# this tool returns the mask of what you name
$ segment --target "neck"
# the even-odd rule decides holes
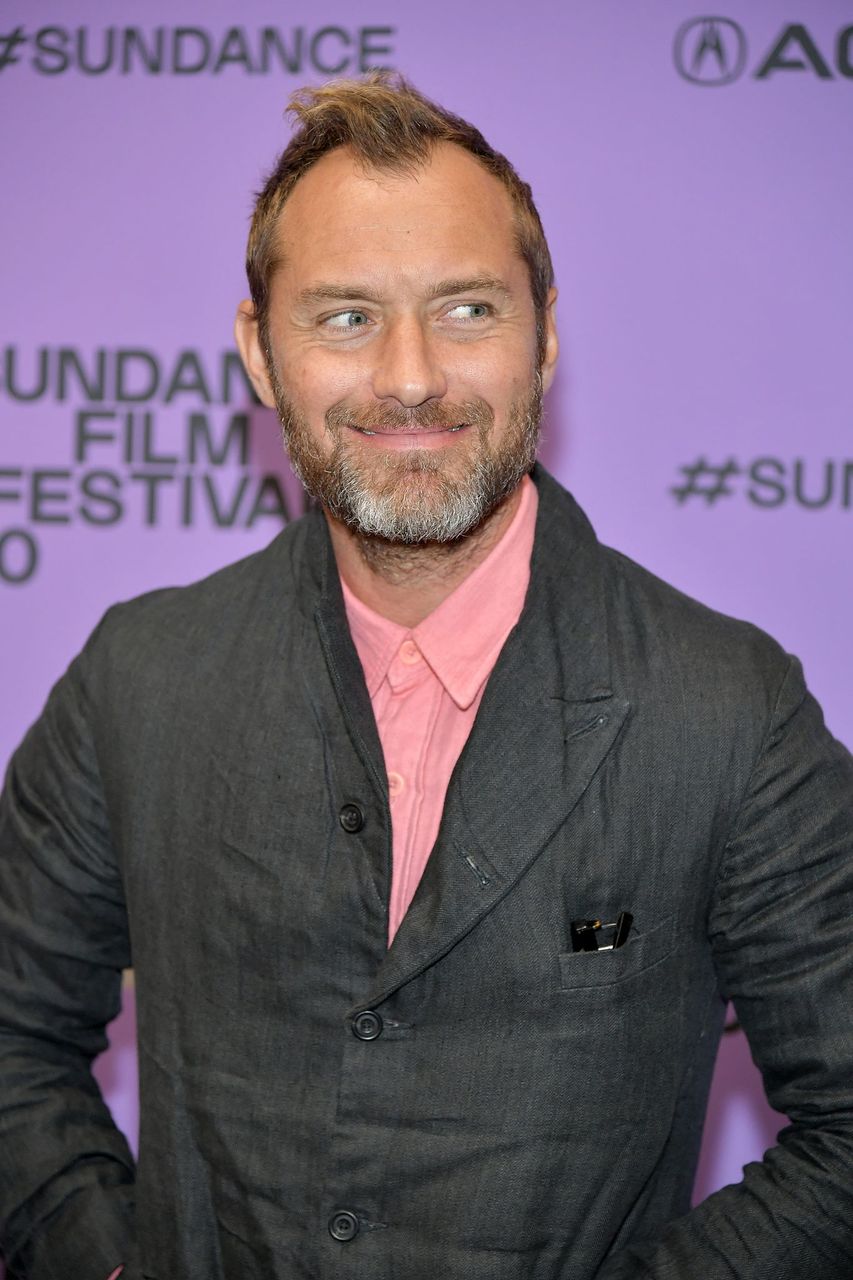
[[[451,543],[438,543],[410,546],[358,534],[326,511],[334,552],[341,577],[356,597],[378,614],[401,625],[414,627],[439,606],[486,557],[508,528],[518,508],[522,492],[520,485],[470,533]]]

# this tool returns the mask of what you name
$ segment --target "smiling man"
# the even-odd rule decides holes
[[[259,397],[277,410],[293,465],[319,506],[260,553],[189,588],[158,592],[109,611],[12,760],[0,821],[0,1240],[18,1277],[101,1280],[122,1264],[124,1280],[684,1280],[847,1280],[853,1267],[853,947],[853,760],[827,732],[797,664],[757,629],[710,612],[601,545],[571,497],[534,462],[541,408],[557,359],[552,263],[529,189],[477,131],[394,78],[379,75],[305,91],[294,102],[298,128],[257,201],[247,256],[252,299],[239,306],[236,338]],[[733,998],[773,1104],[791,1118],[776,1147],[732,1185],[691,1211],[689,1198],[725,1000]],[[88,1068],[118,1003],[120,971],[136,968],[141,1100],[139,1168],[105,1110]]]
[[[528,191],[498,156],[488,169],[468,148],[485,146],[463,122],[428,120],[428,107],[411,96],[407,108],[421,112],[420,128],[441,128],[446,138],[422,138],[407,151],[399,138],[385,136],[382,120],[362,123],[362,134],[350,141],[345,99],[338,88],[308,96],[300,107],[306,136],[295,138],[260,198],[249,246],[249,273],[255,299],[240,306],[235,336],[260,399],[278,411],[293,466],[327,513],[340,574],[360,598],[369,597],[385,616],[413,624],[421,620],[497,543],[518,509],[522,480],[534,463],[543,393],[552,379],[557,353],[552,268],[542,230]],[[317,157],[319,130],[338,127],[341,141]],[[389,593],[380,563],[406,565],[407,583],[397,574]]]

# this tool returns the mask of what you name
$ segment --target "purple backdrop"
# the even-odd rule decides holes
[[[155,586],[191,580],[266,543],[302,500],[280,456],[275,422],[253,406],[230,355],[233,308],[245,292],[242,263],[251,196],[284,140],[282,105],[298,84],[378,64],[402,69],[429,94],[476,121],[533,185],[552,246],[561,293],[562,368],[548,406],[544,460],[587,508],[601,537],[707,603],[761,624],[801,657],[834,732],[853,743],[853,684],[849,676],[853,470],[849,393],[853,264],[849,226],[853,181],[848,160],[853,99],[853,10],[846,0],[724,0],[724,14],[708,22],[689,0],[577,0],[502,7],[480,0],[415,3],[308,1],[285,9],[262,1],[113,4],[15,1],[0,17],[0,105],[3,133],[0,541],[3,707],[0,753],[4,760],[43,702],[46,691],[109,603]],[[716,1076],[697,1197],[732,1179],[774,1140],[780,1121],[766,1106],[742,1035],[726,1037]],[[120,1124],[136,1134],[132,985],[127,982],[125,1007],[97,1073]]]

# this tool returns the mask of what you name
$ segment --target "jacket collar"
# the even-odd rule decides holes
[[[611,690],[603,561],[595,535],[576,502],[538,465],[532,474],[540,495],[530,584],[521,617],[506,642],[488,681],[473,729],[452,775],[439,834],[414,900],[359,1007],[380,1002],[447,952],[509,893],[570,814],[618,738],[630,706]],[[330,540],[320,516],[313,520],[307,555],[323,555],[322,587],[314,599],[317,634],[346,725],[381,802],[386,832],[391,835],[383,755],[362,668],[350,635]]]
[[[571,655],[571,660],[551,673],[565,699],[594,699],[611,694],[607,615],[599,545],[588,519],[570,494],[537,462],[531,474],[539,498],[529,587],[522,615],[504,647],[498,666],[502,666],[509,644],[533,645],[539,654],[557,641],[559,651]],[[339,672],[353,678],[355,683],[365,687],[364,675],[350,635],[341,585],[327,524],[321,512],[315,509],[303,520],[304,548],[296,578],[299,602],[306,617],[317,619],[333,642]]]

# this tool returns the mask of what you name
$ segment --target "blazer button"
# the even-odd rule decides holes
[[[353,1033],[359,1040],[370,1041],[377,1039],[382,1033],[383,1027],[382,1017],[372,1010],[365,1010],[356,1015],[352,1022]]]
[[[359,1223],[356,1215],[349,1211],[338,1211],[334,1213],[329,1220],[328,1229],[331,1236],[336,1240],[343,1243],[349,1242],[354,1239],[359,1232]]]
[[[341,809],[339,813],[339,820],[342,827],[346,832],[352,834],[356,833],[362,829],[365,823],[365,818],[362,810],[356,803],[346,803]]]

